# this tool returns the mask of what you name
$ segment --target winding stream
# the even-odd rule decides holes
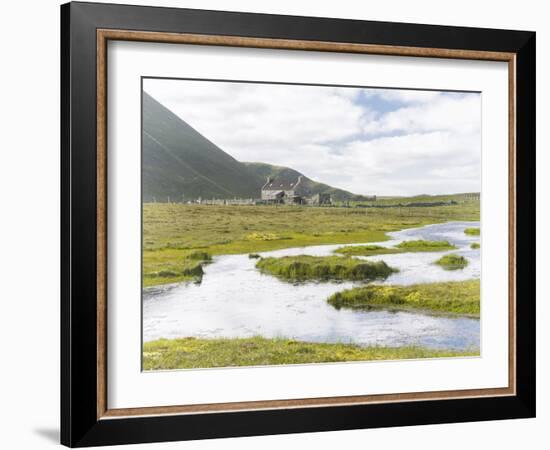
[[[332,293],[362,284],[357,282],[288,283],[271,276],[261,274],[255,267],[256,260],[245,255],[220,255],[203,268],[205,273],[200,284],[188,283],[145,289],[143,293],[143,340],[194,336],[200,338],[265,336],[269,338],[282,337],[311,342],[336,342],[386,346],[419,345],[435,348],[462,349],[479,348],[480,321],[476,319],[437,316],[407,312],[337,310],[325,301]],[[392,246],[406,239],[446,240],[459,248],[450,252],[406,253],[365,257],[369,260],[383,260],[400,271],[390,276],[382,284],[410,284],[427,282],[463,280],[480,278],[480,251],[470,249],[471,242],[479,242],[479,238],[465,235],[464,228],[478,226],[480,222],[450,222],[388,233],[392,240],[372,244]],[[321,256],[329,255],[343,244],[294,248],[258,253],[262,256],[312,255]],[[469,265],[462,270],[448,271],[432,263],[442,255],[451,252],[461,254],[469,260]]]

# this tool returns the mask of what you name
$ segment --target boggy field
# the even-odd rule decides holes
[[[444,252],[454,251],[456,247],[446,241],[410,240],[389,248],[377,246],[339,247],[329,256],[260,257],[256,252],[329,244],[349,244],[379,242],[389,239],[387,232],[452,221],[479,221],[479,201],[467,201],[455,196],[453,204],[416,207],[401,206],[415,199],[395,199],[395,206],[387,199],[380,203],[384,207],[359,207],[353,204],[348,207],[252,206],[147,203],[143,205],[143,287],[202,279],[204,266],[211,263],[216,255],[246,255],[258,271],[276,277],[289,284],[308,280],[320,283],[337,280],[367,281],[386,278],[394,269],[382,262],[370,262],[355,258],[373,255],[397,255],[401,253]],[[413,344],[396,347],[381,345],[357,345],[346,342],[304,342],[287,337],[273,338],[259,336],[200,338],[183,333],[179,339],[158,339],[144,343],[143,368],[148,370],[330,362],[474,356],[480,354],[477,346],[459,349],[450,348],[431,348]],[[441,283],[427,283],[409,286],[374,286],[369,284],[338,292],[323,299],[332,309],[361,312],[370,310],[411,311],[434,316],[445,315],[476,320],[479,316],[479,279]],[[233,301],[240,301],[237,294]]]
[[[386,232],[455,220],[479,220],[479,201],[466,201],[460,196],[444,196],[444,200],[455,199],[456,204],[422,207],[391,206],[391,200],[383,200],[384,208],[365,208],[354,205],[347,207],[316,207],[272,205],[253,206],[147,203],[143,204],[143,286],[150,286],[200,278],[202,272],[200,268],[211,256],[226,254],[243,254],[294,247],[327,244],[341,244],[379,242],[388,239]],[[406,204],[416,202],[419,197],[394,199],[395,204]],[[196,259],[197,251],[204,252],[204,259]],[[440,197],[429,197],[435,202]]]

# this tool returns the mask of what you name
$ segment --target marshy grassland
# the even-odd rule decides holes
[[[183,281],[201,281],[203,274],[203,265],[211,262],[212,258],[209,253],[202,251],[192,251],[186,253],[178,260],[172,260],[167,262],[162,259],[157,259],[153,258],[149,261],[148,270],[143,276],[143,286],[146,287],[161,284]]]
[[[221,367],[316,363],[429,358],[469,356],[479,356],[479,350],[464,351],[436,350],[415,346],[393,347],[361,347],[353,344],[329,343],[309,343],[279,338],[271,339],[259,337],[223,339],[199,339],[190,337],[179,339],[162,339],[145,343],[143,350],[143,370],[166,370]]]
[[[453,204],[425,207],[410,207],[398,206],[417,199],[384,199],[375,203],[381,207],[315,207],[274,205],[254,206],[147,203],[143,205],[143,287],[183,281],[201,281],[204,267],[217,255],[243,254],[254,260],[258,269],[287,281],[318,280],[364,280],[383,279],[395,271],[385,263],[365,261],[352,257],[396,253],[453,250],[453,246],[446,241],[407,241],[391,249],[367,243],[389,240],[388,232],[450,221],[479,221],[479,201],[462,201],[460,196],[446,196],[441,198],[429,197],[425,200],[457,201]],[[244,366],[453,357],[479,355],[479,348],[465,351],[437,350],[418,346],[386,347],[374,346],[364,347],[348,343],[312,343],[283,338],[203,338],[183,337],[179,339],[161,339],[143,344],[143,370],[160,370]],[[479,280],[458,282],[421,284],[410,286],[379,286],[367,285],[340,292],[324,300],[335,308],[407,310],[423,311],[429,314],[458,315],[473,318],[479,317]],[[287,248],[327,244],[350,244],[365,243],[365,245],[338,248],[335,255],[322,257],[302,256],[262,259],[258,253]]]
[[[438,241],[415,240],[411,241],[405,241],[393,247],[386,247],[378,245],[365,245],[341,247],[335,250],[334,252],[348,256],[371,256],[389,254],[415,252],[433,252],[451,250],[456,249],[456,247],[447,241]]]
[[[256,206],[179,204],[175,203],[143,203],[143,276],[144,286],[148,286],[197,279],[198,265],[202,265],[209,260],[198,261],[187,257],[198,250],[212,256],[226,254],[243,254],[311,245],[364,243],[388,240],[387,232],[449,221],[470,221],[479,220],[479,201],[464,201],[461,195],[390,199],[380,200],[374,203],[387,206],[383,208],[335,207],[311,207],[276,205]],[[392,206],[403,202],[426,201],[443,201],[456,200],[458,204],[428,207],[414,207]]]
[[[480,310],[480,280],[475,280],[418,284],[409,286],[385,285],[370,285],[349,289],[334,294],[328,299],[328,303],[338,309],[343,308],[367,310],[380,308],[402,310],[412,309],[435,313],[459,315],[479,318]]]
[[[290,256],[277,258],[273,257],[263,258],[256,263],[256,267],[263,272],[287,281],[298,281],[315,280],[319,281],[334,280],[353,280],[358,281],[367,280],[384,279],[397,270],[392,268],[382,261],[371,262],[349,257],[337,256],[326,256],[320,257],[304,255]]]
[[[462,269],[468,265],[468,260],[464,257],[460,255],[454,254],[448,254],[435,261],[435,265],[436,264],[440,266],[446,270],[457,270]]]

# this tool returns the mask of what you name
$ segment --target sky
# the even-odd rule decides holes
[[[296,85],[183,80],[144,79],[144,90],[223,150],[242,162],[263,162],[295,169],[312,179],[358,194],[395,195],[442,194],[481,191],[481,94],[475,93]]]

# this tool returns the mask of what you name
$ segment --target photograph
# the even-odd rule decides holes
[[[142,318],[142,371],[449,358],[479,358],[481,353],[480,330],[481,231],[480,212],[482,144],[481,92],[417,90],[388,87],[314,85],[247,81],[141,77]]]

